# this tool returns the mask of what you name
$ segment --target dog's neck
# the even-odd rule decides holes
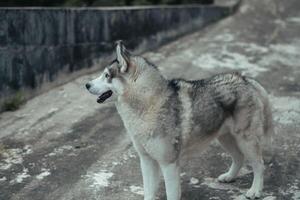
[[[139,74],[138,78],[133,81],[130,81],[122,95],[119,96],[116,105],[117,109],[121,116],[123,115],[127,116],[128,112],[136,115],[140,117],[146,116],[149,112],[160,108],[161,104],[165,101],[168,93],[167,81],[160,73],[157,69],[148,69],[143,71],[143,73]]]

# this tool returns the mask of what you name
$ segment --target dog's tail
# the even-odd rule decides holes
[[[272,108],[269,100],[269,96],[267,92],[259,82],[251,78],[247,77],[247,81],[253,86],[258,93],[259,96],[263,104],[263,111],[264,137],[262,138],[263,140],[263,146],[267,148],[272,151],[273,151],[272,145],[273,141],[274,131],[273,121]]]

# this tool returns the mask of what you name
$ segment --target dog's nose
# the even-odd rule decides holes
[[[85,85],[88,90],[89,90],[89,89],[91,86],[92,85],[88,83]]]

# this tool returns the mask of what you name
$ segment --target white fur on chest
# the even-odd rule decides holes
[[[129,106],[122,103],[117,103],[119,104],[116,104],[117,109],[121,117],[125,127],[127,131],[131,138],[141,139],[144,137],[150,136],[152,135],[155,128],[156,120],[157,119],[153,118],[152,119],[148,116],[146,116],[142,113],[138,113],[133,109]]]

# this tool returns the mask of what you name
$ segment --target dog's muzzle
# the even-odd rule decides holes
[[[106,92],[105,92],[97,98],[97,102],[100,103],[102,103],[107,99],[112,96],[113,92],[110,90]]]

